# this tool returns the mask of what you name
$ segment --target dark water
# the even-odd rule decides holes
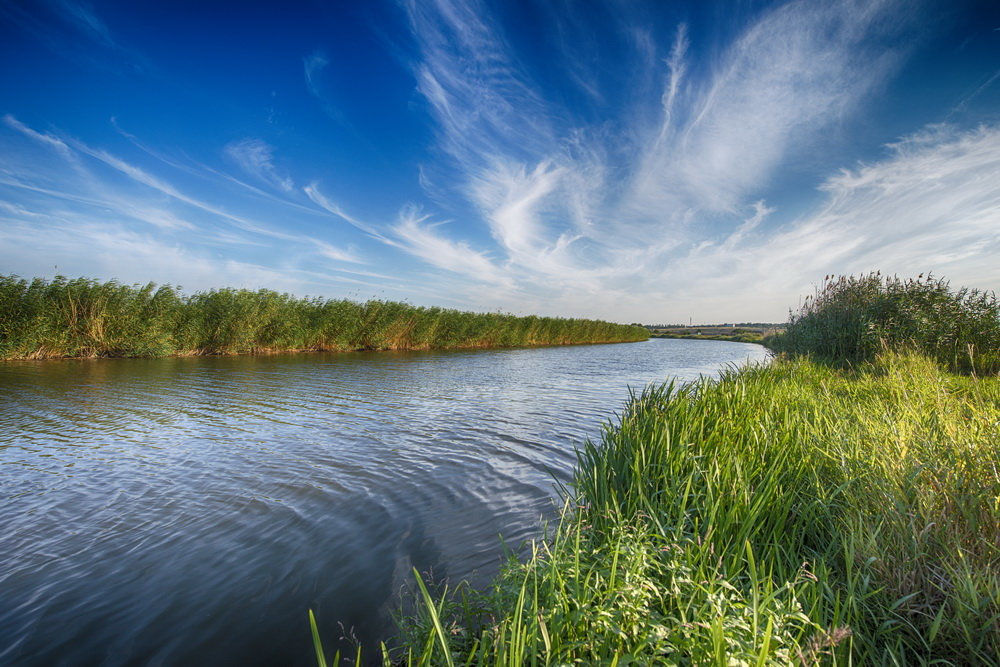
[[[366,644],[391,631],[390,612],[399,606],[399,589],[414,568],[440,579],[484,581],[495,572],[504,550],[499,535],[512,547],[539,534],[540,518],[554,516],[554,480],[567,481],[578,443],[599,436],[601,424],[621,408],[630,386],[713,373],[724,365],[765,356],[759,346],[721,342],[656,340],[633,344],[470,352],[283,355],[260,357],[24,362],[0,364],[0,664],[299,664],[314,665],[306,611],[313,607],[329,644],[335,644],[342,624]]]

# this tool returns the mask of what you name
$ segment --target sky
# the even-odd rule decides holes
[[[267,288],[302,296],[403,300],[417,305],[653,323],[781,321],[830,274],[888,273],[907,277],[931,273],[959,286],[1000,291],[1000,3],[990,0],[751,1],[389,0],[266,3],[3,0],[0,11],[0,274],[50,278],[61,275],[180,286],[187,292],[217,287]]]

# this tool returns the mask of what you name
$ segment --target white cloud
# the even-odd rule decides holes
[[[63,141],[57,137],[47,133],[39,132],[27,126],[10,114],[6,114],[3,118],[4,123],[13,129],[34,140],[53,149],[60,155],[69,162],[75,163],[75,158],[69,146]]]
[[[329,64],[329,60],[320,50],[303,58],[304,73],[308,89],[314,96],[322,98],[322,91],[319,79],[323,71]]]
[[[529,172],[523,164],[512,164],[497,162],[490,169],[482,171],[473,181],[471,187],[473,199],[483,212],[494,237],[515,261],[535,256],[542,242],[543,229],[538,214],[538,209],[554,192],[560,181],[562,170],[547,163],[541,163]]]
[[[63,0],[61,5],[65,12],[64,16],[85,32],[108,47],[118,48],[107,26],[94,12],[88,5],[67,0]]]
[[[322,256],[339,262],[364,263],[358,256],[354,249],[342,249],[321,241],[317,241],[316,244],[318,251]]]
[[[398,223],[391,228],[396,240],[389,241],[394,245],[438,268],[459,274],[478,282],[489,282],[501,285],[510,285],[507,275],[491,262],[485,253],[473,250],[466,243],[453,241],[435,231],[444,223],[428,223],[428,216],[422,215],[415,208],[407,208],[401,212]]]
[[[263,182],[286,192],[290,192],[295,188],[291,178],[274,164],[273,147],[260,139],[246,138],[227,144],[224,150],[225,155],[247,174]]]
[[[309,267],[364,263],[356,247],[343,240],[343,233],[313,235],[256,221],[221,209],[215,202],[196,197],[159,174],[73,138],[34,130],[10,115],[2,123],[15,132],[0,156],[0,217],[10,260],[9,270],[44,259],[44,265],[28,274],[44,273],[50,262],[68,273],[126,277],[162,282],[190,281],[186,263],[221,285],[233,283],[223,279],[232,268],[234,277],[273,276],[279,271],[301,276]],[[267,163],[255,146],[245,146],[233,152],[266,175]],[[267,200],[310,213],[316,221],[322,216],[309,206],[271,196]],[[182,171],[203,181],[218,174],[193,168]],[[227,205],[261,207],[255,202],[228,198]],[[275,284],[306,284],[305,278],[290,278]],[[145,266],[152,273],[145,277],[136,274]]]
[[[303,58],[303,67],[306,86],[310,94],[319,102],[322,109],[328,116],[339,124],[353,132],[354,129],[344,114],[331,98],[330,92],[323,81],[323,73],[330,66],[330,62],[324,51],[318,50]]]
[[[273,268],[230,259],[220,261],[205,253],[194,252],[177,243],[167,242],[113,223],[103,223],[77,217],[72,221],[56,222],[47,226],[7,224],[0,226],[0,262],[8,271],[25,276],[38,276],[59,273],[115,278],[126,283],[138,282],[181,283],[188,291],[222,286],[259,287],[299,292],[303,291],[303,281]],[[41,271],[34,257],[41,253],[45,255],[47,266]]]
[[[423,57],[414,67],[418,88],[428,102],[439,125],[441,146],[465,167],[484,164],[484,159],[505,153],[515,146],[522,152],[538,154],[553,147],[555,138],[551,131],[546,104],[510,56],[507,43],[483,2],[454,2],[450,0],[432,0],[425,2],[406,0],[404,4]]]
[[[769,212],[761,202],[753,216],[723,243],[704,245],[665,270],[661,279],[707,296],[704,306],[717,319],[752,316],[752,308],[772,319],[780,317],[797,296],[809,293],[821,275],[876,271],[907,276],[930,272],[949,278],[954,284],[995,290],[1000,284],[1000,147],[1000,127],[985,127],[962,133],[949,128],[931,127],[890,146],[887,158],[830,176],[821,187],[827,198],[815,211],[774,231],[756,232],[759,217]],[[664,312],[669,312],[670,303],[663,303]]]
[[[641,251],[611,274],[559,281],[558,276],[532,282],[525,272],[509,273],[520,289],[497,292],[495,303],[504,309],[614,318],[623,321],[687,322],[689,316],[704,321],[783,320],[797,299],[807,295],[822,275],[873,271],[908,276],[930,272],[950,279],[953,284],[995,291],[1000,285],[1000,126],[991,126],[963,132],[947,126],[930,126],[887,147],[885,158],[832,174],[820,187],[823,198],[813,211],[793,220],[779,221],[781,211],[760,200],[741,208],[739,220],[729,233],[679,246],[654,247]]]
[[[793,156],[822,143],[823,132],[852,111],[898,66],[902,53],[886,45],[887,39],[899,32],[901,6],[891,1],[817,3],[800,0],[779,6],[750,26],[726,51],[705,86],[697,90],[690,84],[687,108],[678,109],[688,44],[685,32],[680,30],[668,62],[669,74],[665,88],[663,120],[635,178],[634,205],[644,211],[681,199],[688,204],[704,211],[732,211],[745,203],[745,197],[768,183],[777,168]]]
[[[360,230],[379,240],[384,240],[383,235],[376,230],[375,227],[347,213],[336,203],[330,199],[321,192],[317,183],[313,183],[304,187],[303,191],[311,201],[324,210],[332,214],[350,224]]]
[[[635,99],[634,107],[600,125],[572,122],[578,115],[537,85],[519,64],[500,23],[485,4],[403,0],[420,55],[412,65],[416,82],[438,127],[438,146],[451,157],[453,192],[473,205],[498,247],[491,265],[505,272],[516,289],[504,295],[512,300],[529,293],[567,313],[605,307],[604,316],[634,307],[627,317],[637,319],[653,304],[664,309],[691,296],[743,310],[760,302],[760,289],[775,289],[765,309],[816,274],[819,254],[838,267],[848,266],[862,249],[856,229],[837,242],[813,230],[818,223],[802,220],[789,228],[780,211],[760,198],[779,170],[831,141],[831,133],[889,78],[907,54],[903,36],[920,13],[894,0],[818,3],[794,0],[758,14],[736,38],[707,58],[715,44],[695,44],[685,23],[675,27],[669,49],[662,54],[642,17],[626,7],[615,9],[620,28],[636,51],[628,81],[661,83]],[[401,229],[459,249],[449,253],[410,251],[439,267],[440,255],[483,259],[454,235],[464,227],[432,228],[412,215]],[[600,78],[580,66],[578,57],[570,72],[598,105],[605,97]],[[561,25],[556,44],[571,55],[574,29]],[[421,170],[422,184],[447,182]],[[791,266],[786,277],[776,282],[770,273]],[[438,184],[432,198],[442,201]]]

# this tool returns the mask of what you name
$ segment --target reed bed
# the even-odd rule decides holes
[[[790,321],[785,332],[769,338],[763,342],[774,350],[796,354],[804,354],[845,363],[868,362],[884,350],[911,349],[932,358],[957,372],[1000,373],[1000,306],[994,293],[965,288],[952,290],[947,280],[923,274],[914,279],[904,279],[875,272],[860,276],[828,276],[798,311],[790,314]]]
[[[142,357],[176,355],[257,353],[294,350],[401,350],[504,347],[638,341],[649,337],[645,328],[592,320],[543,317],[521,317],[500,313],[477,313],[438,308],[427,308],[399,302],[372,300],[362,303],[341,299],[301,298],[268,290],[217,289],[186,295],[172,285],[127,285],[84,278],[27,281],[16,276],[0,276],[0,359],[22,359],[64,357]]]
[[[1000,379],[955,376],[920,356],[887,354],[857,370],[837,369],[800,359],[724,373],[720,379],[654,387],[632,397],[617,423],[607,427],[600,442],[583,446],[562,522],[526,563],[511,562],[488,593],[462,588],[429,594],[418,578],[426,605],[405,622],[401,649],[385,652],[385,665],[587,665],[997,664],[1000,653],[1000,475],[997,468],[997,444],[1000,440]]]

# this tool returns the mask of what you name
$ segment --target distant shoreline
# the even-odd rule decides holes
[[[762,337],[751,335],[707,335],[685,334],[676,334],[665,333],[661,334],[650,334],[650,338],[671,339],[699,340],[732,342],[738,342],[762,344]]]
[[[710,340],[730,342],[738,342],[762,344],[764,338],[784,330],[784,324],[766,324],[720,325],[657,327],[647,326],[651,338],[683,339],[698,340]]]

